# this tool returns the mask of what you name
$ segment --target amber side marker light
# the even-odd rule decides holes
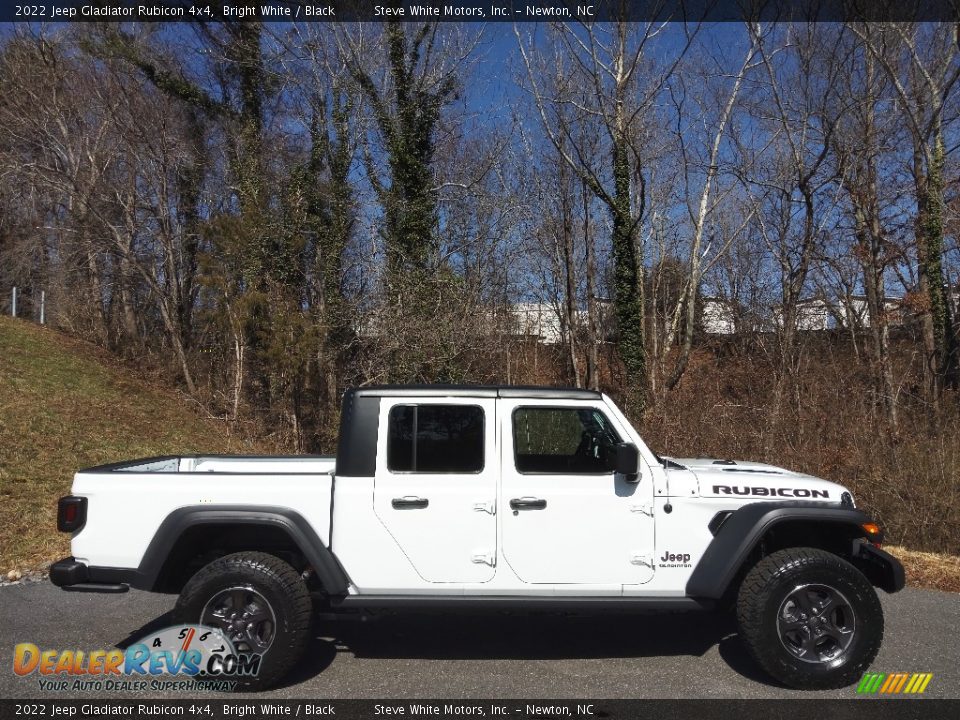
[[[882,535],[882,531],[879,525],[871,522],[861,524],[862,529],[866,532],[869,537],[872,544],[879,548],[881,547]]]

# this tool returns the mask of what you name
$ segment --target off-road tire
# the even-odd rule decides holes
[[[235,691],[250,691],[266,689],[285,676],[301,656],[309,639],[312,615],[312,601],[303,579],[289,564],[270,554],[259,552],[243,552],[225,556],[213,561],[199,570],[183,587],[174,611],[177,621],[183,623],[200,623],[202,611],[209,601],[224,589],[235,585],[250,586],[268,601],[276,620],[272,642],[262,658],[259,673],[253,678],[222,678],[226,680],[238,680]]]
[[[736,606],[740,635],[749,653],[768,674],[785,685],[800,689],[827,689],[845,687],[859,680],[876,656],[882,641],[884,625],[882,608],[875,590],[865,576],[854,566],[836,555],[819,549],[798,547],[777,551],[764,558],[748,572],[740,587]],[[782,637],[781,618],[791,610],[788,604],[798,589],[804,587],[833,589],[847,602],[854,615],[852,637],[848,639],[846,648],[834,658],[828,660],[804,661],[788,648],[789,640]]]

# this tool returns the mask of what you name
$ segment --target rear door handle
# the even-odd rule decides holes
[[[511,509],[518,510],[522,509],[537,510],[545,509],[547,505],[547,501],[544,499],[528,497],[510,499],[509,504]]]
[[[429,499],[412,496],[403,496],[405,497],[392,499],[391,504],[394,509],[423,509],[428,507],[429,503]]]

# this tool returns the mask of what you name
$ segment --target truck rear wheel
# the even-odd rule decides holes
[[[178,622],[199,624],[219,629],[230,639],[238,653],[252,653],[262,656],[256,676],[223,676],[223,680],[237,680],[236,691],[266,689],[286,675],[302,654],[309,637],[312,609],[311,599],[303,579],[290,565],[275,556],[259,552],[244,552],[224,556],[203,567],[184,586],[174,610]]]
[[[883,612],[874,588],[857,568],[834,554],[813,548],[791,548],[775,552],[761,560],[746,576],[740,588],[737,603],[737,615],[741,636],[749,652],[766,672],[787,686],[803,689],[823,689],[844,687],[858,680],[876,656],[882,640],[884,623]]]

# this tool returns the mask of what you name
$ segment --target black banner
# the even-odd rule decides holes
[[[251,695],[209,697],[180,701],[150,700],[0,700],[0,720],[51,718],[145,718],[176,717],[221,720],[243,718],[297,718],[307,720],[323,720],[330,718],[361,720],[384,718],[423,718],[439,720],[463,720],[467,718],[514,718],[518,720],[546,720],[555,718],[619,720],[651,718],[657,720],[691,719],[710,720],[751,719],[882,720],[960,718],[960,700],[910,699],[886,700],[862,699],[838,700],[590,700],[277,700]]]
[[[839,21],[843,20],[954,21],[960,19],[960,0],[745,0],[426,0],[419,2],[412,0],[268,0],[264,2],[187,0],[40,0],[0,4],[0,22],[94,22],[98,21],[143,22],[263,21],[272,22],[400,21],[475,22],[601,22],[622,19],[632,21],[735,22],[745,21]]]

